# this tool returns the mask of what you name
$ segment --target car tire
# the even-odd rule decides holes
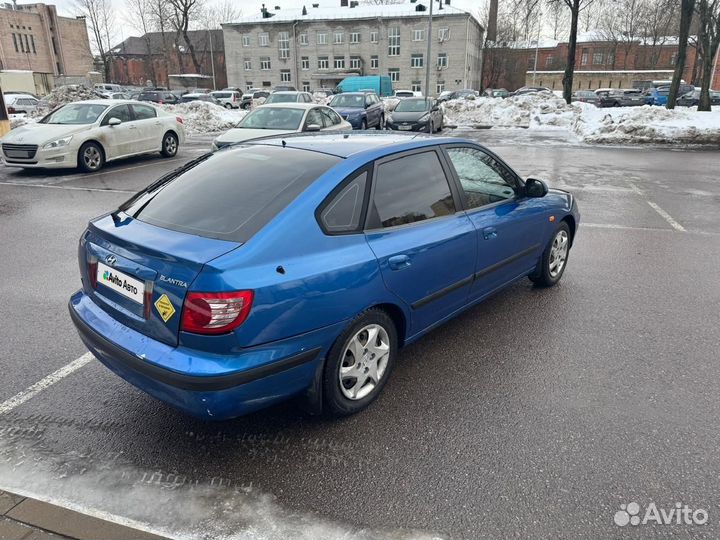
[[[620,107],[620,103],[616,101],[617,102],[614,102],[613,106],[616,107]]]
[[[179,144],[177,136],[173,132],[168,132],[163,136],[162,143],[161,155],[168,158],[173,157],[177,154]]]
[[[231,103],[227,103],[224,106],[224,107],[229,110],[234,108],[233,107]]]
[[[554,286],[561,278],[566,268],[570,250],[571,234],[570,229],[566,221],[562,221],[554,232],[543,253],[534,272],[528,276],[531,281],[537,285],[543,287],[547,287]]]
[[[85,172],[95,172],[100,170],[104,166],[105,160],[105,155],[102,147],[98,143],[92,142],[85,142],[80,148],[78,155],[78,165],[81,170]]]
[[[387,313],[379,309],[369,309],[355,317],[335,342],[328,353],[323,374],[323,391],[325,410],[328,415],[335,417],[347,416],[361,411],[377,398],[391,374],[398,351],[398,336],[394,323]],[[359,359],[355,357],[355,351],[362,355]],[[374,335],[374,346],[369,346]],[[357,372],[361,377],[354,377]],[[372,378],[373,371],[377,376]]]
[[[381,115],[379,119],[378,125],[376,127],[377,130],[383,130],[385,126],[385,120],[384,115]]]
[[[367,121],[364,119],[361,121],[360,130],[366,130],[367,128]]]

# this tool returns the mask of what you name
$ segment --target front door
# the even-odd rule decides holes
[[[137,126],[133,122],[133,117],[129,105],[119,105],[110,109],[101,122],[101,126],[103,126],[103,134],[106,140],[104,147],[107,154],[107,159],[112,159],[133,153],[138,136]],[[117,125],[110,125],[109,122],[112,117],[121,120],[121,124]]]
[[[524,197],[522,183],[514,173],[493,157],[479,148],[468,145],[444,147],[459,181],[467,215],[477,230],[477,259],[474,284],[471,293],[471,299],[476,299],[495,290],[534,268],[543,249],[541,240],[547,227],[547,212],[540,199]]]
[[[451,314],[466,304],[472,283],[477,251],[475,230],[469,218],[459,208],[457,194],[452,191],[438,152],[432,148],[420,151],[392,156],[376,163],[373,178],[372,198],[369,209],[366,238],[378,261],[386,287],[400,299],[412,311],[408,336],[418,333]]]

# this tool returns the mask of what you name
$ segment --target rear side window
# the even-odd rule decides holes
[[[368,176],[367,171],[363,171],[354,178],[336,195],[329,201],[320,214],[320,219],[325,230],[330,233],[338,233],[355,232],[359,231]]]
[[[455,207],[447,179],[436,152],[429,151],[399,158],[389,162],[382,163],[377,166],[370,228],[391,227],[425,220],[455,213]]]
[[[141,196],[130,200],[126,212],[139,220],[164,228],[211,238],[241,242],[245,242],[295,199],[299,194],[324,172],[342,159],[337,157],[309,151],[271,146],[250,145],[215,153],[161,186],[147,197]]]
[[[132,106],[135,116],[137,120],[142,120],[154,118],[156,117],[156,112],[155,108],[146,105],[142,105],[134,104]]]

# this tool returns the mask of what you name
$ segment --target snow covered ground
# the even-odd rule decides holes
[[[580,103],[566,104],[563,99],[551,93],[544,92],[511,97],[506,99],[496,98],[478,98],[474,100],[452,100],[443,104],[447,124],[454,124],[461,128],[526,128],[534,130],[564,129],[574,134],[581,141],[587,143],[635,144],[642,143],[694,144],[720,144],[720,109],[709,112],[699,112],[694,108],[680,108],[673,110],[653,106],[613,108],[598,108],[590,104]]]

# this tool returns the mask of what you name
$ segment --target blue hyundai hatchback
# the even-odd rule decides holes
[[[69,311],[84,343],[99,360],[124,379],[157,398],[199,417],[220,419],[238,416],[293,396],[303,395],[314,411],[347,416],[372,403],[386,383],[402,347],[509,284],[526,276],[541,286],[552,286],[562,277],[579,222],[578,206],[570,193],[548,189],[542,181],[522,178],[492,152],[470,141],[454,138],[367,133],[303,136],[256,141],[202,156],[153,183],[114,211],[91,221],[79,242],[79,260],[83,288],[71,297]]]

